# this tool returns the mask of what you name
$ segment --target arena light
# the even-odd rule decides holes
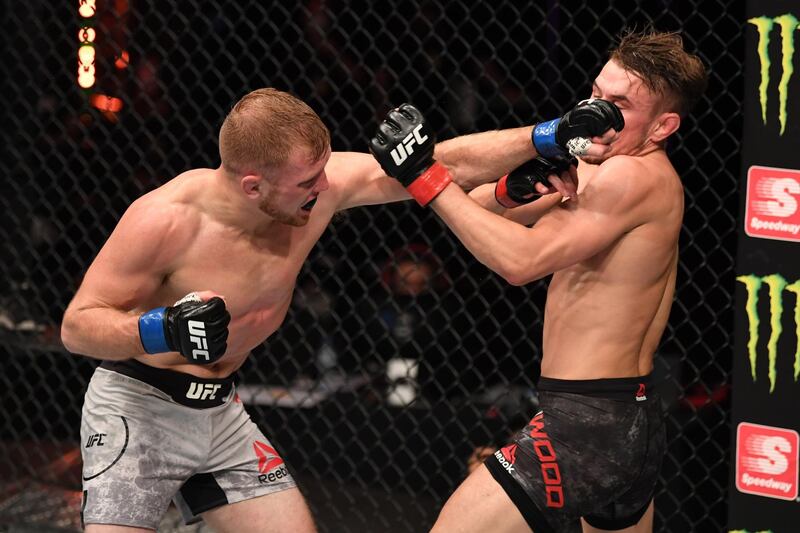
[[[79,0],[79,13],[82,17],[86,18],[90,18],[94,16],[96,12],[96,0]]]
[[[124,104],[121,99],[101,94],[92,94],[89,100],[92,106],[102,111],[106,111],[114,113],[118,112],[122,109]]]
[[[93,86],[96,80],[95,73],[95,48],[90,44],[83,44],[78,51],[78,83],[82,88],[87,89]]]
[[[93,43],[96,37],[96,33],[93,27],[87,23],[79,29],[78,40],[80,44],[78,51],[78,66],[77,81],[79,86],[84,89],[91,88],[96,83],[95,68],[95,51]],[[82,17],[87,19],[93,17],[96,12],[96,5],[95,0],[80,0],[79,5],[79,13]]]

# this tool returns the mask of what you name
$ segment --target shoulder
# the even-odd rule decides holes
[[[372,155],[367,153],[353,152],[333,152],[325,168],[328,178],[332,183],[339,182],[343,182],[384,175],[383,171],[378,163]]]
[[[618,201],[639,201],[655,193],[674,186],[679,181],[671,165],[665,156],[652,157],[648,156],[643,157],[635,156],[619,155],[608,159],[598,166],[586,187],[586,192],[602,192]]]
[[[175,183],[179,178],[170,182],[140,197],[131,204],[120,219],[110,239],[124,245],[136,246],[146,244],[151,246],[163,245],[174,252],[184,248],[198,232],[202,222],[202,211],[190,201],[186,201],[181,193],[181,183]]]

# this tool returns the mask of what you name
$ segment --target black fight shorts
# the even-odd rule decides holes
[[[538,386],[541,411],[514,438],[512,443],[498,451],[484,463],[520,511],[535,533],[560,532],[582,517],[593,527],[608,530],[620,530],[638,523],[652,499],[666,445],[665,431],[661,403],[651,385],[650,375],[645,377],[572,381],[541,378]]]

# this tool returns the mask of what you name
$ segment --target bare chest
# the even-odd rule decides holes
[[[198,240],[187,252],[175,269],[165,280],[162,300],[167,302],[176,300],[189,292],[210,290],[223,297],[231,316],[229,343],[229,351],[234,353],[248,351],[272,334],[283,321],[291,300],[297,276],[308,254],[319,236],[317,232],[291,230],[272,239],[259,241],[248,239],[225,239],[213,234]]]

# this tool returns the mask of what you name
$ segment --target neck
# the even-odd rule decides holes
[[[259,209],[258,204],[248,199],[240,189],[237,178],[227,173],[221,167],[214,170],[211,178],[212,182],[209,187],[205,188],[201,202],[206,213],[219,222],[241,233],[257,237],[266,234],[273,233],[277,225],[282,225]]]

